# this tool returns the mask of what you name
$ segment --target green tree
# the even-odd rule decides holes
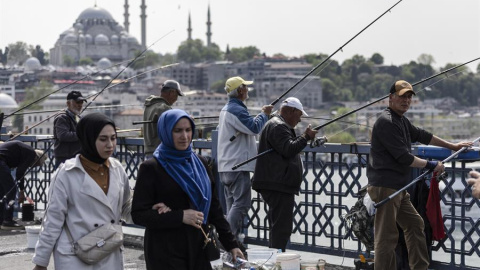
[[[9,50],[7,58],[7,63],[10,65],[22,65],[29,57],[29,48],[27,44],[23,42],[19,41],[15,43],[13,43],[8,45]]]
[[[74,60],[73,58],[68,55],[64,55],[63,58],[63,62],[65,66],[69,67],[73,66],[75,61]]]
[[[131,66],[132,68],[137,70],[140,69],[144,69],[148,67],[158,66],[161,62],[161,55],[150,50],[148,50],[142,55],[143,57],[136,60]],[[141,51],[137,51],[135,55],[137,56],[141,54]]]
[[[22,108],[50,94],[54,91],[52,84],[46,81],[42,80],[37,86],[25,89],[25,99],[19,104],[19,108]],[[19,132],[23,131],[24,122],[23,119],[23,115],[17,114],[13,116],[12,122],[12,126]],[[35,103],[31,105],[26,109],[30,110],[40,110],[44,107],[40,104],[44,101],[40,101],[42,102]]]
[[[423,65],[429,65],[429,66],[435,63],[434,57],[432,55],[423,53],[425,54],[421,54],[417,59],[418,63],[419,63]]]
[[[381,65],[384,63],[384,59],[382,55],[378,53],[375,53],[371,56],[370,61],[374,63],[374,64]]]
[[[246,46],[248,47],[232,48],[231,47],[230,53],[228,57],[228,61],[229,60],[236,63],[237,62],[241,62],[246,61],[252,59],[256,56],[260,56],[261,55],[260,51],[257,47],[253,46]]]
[[[79,65],[88,66],[93,65],[94,63],[94,61],[89,57],[84,57],[86,58],[81,58],[79,61]]]

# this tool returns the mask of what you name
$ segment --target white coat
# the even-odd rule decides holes
[[[39,239],[36,245],[33,263],[42,266],[48,266],[51,254],[53,253],[55,269],[109,270],[114,269],[123,269],[123,246],[95,265],[88,265],[84,263],[74,255],[71,243],[64,229],[64,222],[66,222],[74,240],[78,239],[104,224],[108,223],[121,224],[122,210],[129,207],[130,191],[128,178],[120,162],[113,158],[109,158],[110,165],[109,172],[109,188],[106,195],[95,181],[88,175],[82,166],[78,154],[76,157],[68,160],[56,171],[51,180],[48,205],[43,222],[43,227],[39,235]]]

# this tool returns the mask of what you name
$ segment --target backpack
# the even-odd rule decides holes
[[[350,227],[355,236],[364,244],[368,252],[374,250],[374,214],[370,215],[368,210],[369,208],[364,204],[364,199],[367,194],[367,185],[359,190],[358,194],[358,200],[355,205],[351,207],[350,211],[344,217],[344,219]]]

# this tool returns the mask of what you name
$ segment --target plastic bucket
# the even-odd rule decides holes
[[[310,260],[306,261],[301,261],[300,266],[300,270],[325,270],[326,261],[323,259],[319,259],[318,261],[314,261]]]
[[[27,235],[27,248],[35,248],[35,246],[38,240],[40,229],[41,231],[41,226],[37,225],[33,225],[35,226],[26,226],[25,228]]]
[[[298,254],[290,253],[283,253],[277,255],[277,263],[280,262],[282,270],[300,270],[300,257],[302,257]]]
[[[249,262],[258,265],[264,264],[266,263],[271,265],[275,264],[277,257],[277,249],[269,248],[251,248],[246,250],[248,259]]]

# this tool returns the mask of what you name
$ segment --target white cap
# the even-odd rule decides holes
[[[298,98],[292,97],[288,97],[290,98],[285,99],[282,103],[281,107],[286,106],[295,108],[301,111],[303,115],[304,116],[308,116],[308,115],[304,110],[302,105]]]

